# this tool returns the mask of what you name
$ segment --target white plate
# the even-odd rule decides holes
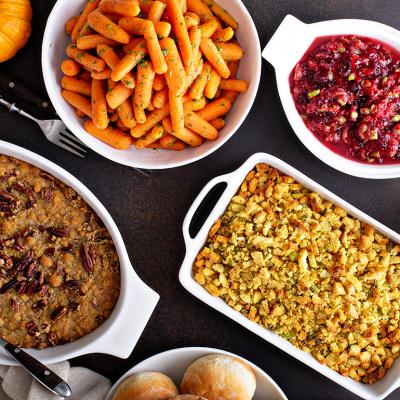
[[[400,31],[383,24],[367,20],[347,19],[326,21],[310,24],[306,24],[291,15],[287,15],[263,51],[262,56],[274,66],[279,94],[286,115],[295,133],[305,146],[319,159],[332,167],[347,174],[359,177],[375,179],[383,179],[400,177],[400,159],[398,164],[389,164],[383,165],[363,163],[351,160],[332,151],[317,139],[313,133],[307,128],[297,110],[290,89],[289,77],[293,69],[315,39],[322,36],[343,35],[352,34],[370,37],[388,44],[400,51]]]
[[[36,166],[54,176],[75,190],[82,197],[101,219],[113,239],[119,257],[121,274],[121,293],[115,308],[109,318],[96,330],[76,341],[55,347],[40,350],[32,349],[26,351],[45,364],[50,364],[91,353],[101,353],[113,355],[122,358],[127,358],[131,353],[146,325],[159,299],[159,295],[142,282],[131,265],[122,237],[115,223],[105,208],[89,189],[68,172],[50,161],[32,152],[4,141],[0,141],[0,154],[14,157]],[[14,361],[0,348],[0,365],[17,365]]]
[[[208,233],[213,224],[225,211],[231,199],[235,194],[248,173],[259,163],[266,163],[271,166],[294,178],[305,187],[320,194],[324,198],[340,206],[350,214],[374,227],[395,242],[400,243],[400,235],[367,215],[320,185],[278,158],[264,153],[257,153],[250,157],[242,166],[232,173],[216,177],[207,184],[192,204],[185,218],[183,225],[183,232],[186,248],[186,255],[180,270],[179,277],[181,284],[192,294],[210,306],[234,320],[249,330],[258,335],[335,382],[361,397],[368,400],[381,400],[400,386],[400,359],[396,361],[381,381],[371,385],[366,385],[345,377],[320,363],[309,354],[297,348],[280,336],[250,320],[229,306],[220,298],[212,296],[200,285],[195,280],[192,273],[192,266],[198,253],[202,248],[207,239]],[[223,193],[195,238],[190,237],[189,228],[194,214],[205,197],[218,183],[226,183],[227,187]]]
[[[287,400],[287,398],[279,387],[265,372],[255,365],[244,359],[234,354],[224,351],[212,348],[194,347],[176,349],[164,352],[151,357],[143,361],[124,374],[111,389],[105,400],[111,400],[117,388],[124,379],[130,375],[140,372],[152,372],[154,371],[163,373],[170,377],[179,388],[183,376],[185,371],[190,364],[201,357],[211,354],[224,354],[233,356],[241,359],[249,365],[255,374],[256,377],[257,387],[253,400]]]
[[[235,133],[243,122],[251,108],[257,93],[261,72],[261,51],[257,31],[249,13],[246,8],[240,0],[218,0],[219,4],[224,7],[236,18],[240,25],[236,32],[239,43],[245,51],[245,55],[241,61],[238,73],[238,78],[248,80],[249,88],[247,92],[241,94],[235,103],[226,119],[226,123],[217,140],[213,141],[208,141],[196,148],[188,148],[180,152],[147,149],[138,150],[133,146],[127,151],[117,150],[88,134],[83,128],[82,120],[77,117],[73,109],[61,96],[61,82],[62,74],[60,68],[61,62],[66,58],[65,49],[70,40],[65,31],[64,26],[67,19],[72,16],[80,13],[86,1],[80,0],[58,0],[49,16],[45,30],[42,48],[42,67],[45,84],[50,98],[57,112],[72,132],[90,148],[105,157],[118,163],[133,167],[155,169],[163,169],[181,166],[191,163],[205,157],[218,149]]]

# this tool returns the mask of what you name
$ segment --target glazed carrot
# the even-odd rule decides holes
[[[169,144],[165,147],[162,147],[161,143],[157,142],[155,142],[148,147],[152,148],[161,148],[166,150],[181,151],[185,149],[186,147],[185,143],[178,139],[174,142],[175,143]]]
[[[130,35],[118,25],[116,24],[109,18],[97,10],[88,15],[88,23],[92,29],[106,37],[114,40],[120,43],[128,44],[130,40]]]
[[[138,124],[142,124],[146,122],[147,118],[146,114],[144,109],[139,108],[135,101],[133,97],[132,100],[132,105],[135,119]]]
[[[228,91],[224,90],[222,93],[222,97],[226,98],[231,101],[232,105],[234,103],[238,96],[240,92],[234,91]],[[236,77],[237,72],[238,68],[238,61],[234,61],[236,62],[232,62],[228,63],[228,67],[230,70],[232,79]]]
[[[135,42],[135,46],[130,50],[114,68],[111,76],[112,80],[116,82],[120,80],[129,72],[144,58],[147,53],[147,51],[144,40],[141,39]]]
[[[156,124],[161,122],[165,118],[170,115],[170,107],[167,103],[163,108],[155,110],[148,115],[145,122],[136,126],[131,129],[131,136],[138,138],[144,135],[148,131],[153,128]]]
[[[77,76],[80,71],[80,66],[76,61],[71,59],[67,59],[62,62],[61,67],[62,72],[67,76]]]
[[[234,79],[222,79],[221,81],[220,88],[224,90],[229,90],[234,91],[243,92],[247,91],[248,87],[248,82],[244,80]]]
[[[173,92],[169,91],[169,95],[170,113],[172,123],[173,131],[176,135],[174,135],[178,137],[184,135],[184,119],[183,104],[182,97],[177,95]]]
[[[153,84],[153,88],[155,91],[159,91],[163,90],[166,86],[166,82],[164,76],[165,75],[162,75],[156,74],[155,77]]]
[[[186,14],[187,12],[187,4],[186,0],[179,0],[180,6],[181,4],[182,14]]]
[[[117,109],[118,114],[119,118],[127,128],[133,128],[137,123],[134,117],[133,113],[133,109],[131,100],[129,98],[123,102]]]
[[[186,76],[180,56],[174,40],[170,38],[165,38],[160,41],[161,48],[165,54],[165,58],[168,68],[168,72],[165,76],[169,89],[173,92],[178,95],[182,95],[186,89]]]
[[[175,34],[178,40],[178,44],[184,65],[189,65],[192,55],[192,49],[188,33],[182,11],[181,5],[179,0],[167,0],[167,10],[171,19],[172,26]]]
[[[222,43],[218,43],[218,48],[222,57],[226,62],[237,61],[241,59],[243,57],[244,53],[242,49],[238,44],[234,43],[224,43],[220,42]]]
[[[120,62],[120,58],[118,56],[112,48],[105,44],[98,44],[96,48],[97,53],[99,57],[103,59],[110,69],[114,69],[119,62]]]
[[[65,30],[68,35],[72,35],[71,34],[79,18],[78,16],[74,16],[70,18],[69,18],[66,23],[65,26]]]
[[[134,95],[136,104],[139,108],[144,109],[148,108],[151,102],[152,90],[155,74],[152,64],[150,62],[143,60],[138,64],[137,69],[137,82],[135,91]]]
[[[234,35],[234,31],[231,27],[227,27],[227,28],[219,30],[216,31],[213,36],[212,39],[217,42],[227,42],[232,39]]]
[[[158,38],[161,39],[169,36],[172,28],[170,23],[169,23],[165,21],[154,21],[153,24]]]
[[[141,11],[145,13],[147,15],[149,12],[153,2],[153,0],[137,0],[140,6]]]
[[[199,52],[197,56],[197,58],[195,62],[195,67],[190,68],[190,75],[187,75],[186,83],[186,87],[189,88],[198,77],[201,73],[203,69],[204,63],[203,59],[200,52]]]
[[[188,10],[196,14],[200,17],[201,21],[204,22],[211,18],[213,18],[213,14],[208,6],[201,0],[187,0],[187,4]]]
[[[91,85],[88,81],[77,78],[79,77],[64,76],[61,82],[63,89],[69,90],[80,94],[86,96],[90,97],[91,95]]]
[[[135,145],[138,149],[146,148],[146,147],[160,139],[163,135],[164,131],[163,127],[159,124],[156,124],[152,130],[150,132],[143,136],[138,139]]]
[[[177,138],[169,133],[165,133],[161,139],[160,138],[160,143],[161,147],[166,148],[171,147],[177,140]],[[163,121],[163,126],[165,130],[165,128],[164,123],[165,119]],[[172,126],[171,127],[172,129]]]
[[[110,121],[113,122],[117,122],[119,120],[119,116],[117,111],[115,111],[111,114],[110,118]]]
[[[93,34],[94,32],[87,22],[85,22],[85,23],[79,32],[77,38],[78,40],[78,38]]]
[[[135,79],[133,74],[132,71],[129,71],[121,80],[121,81],[126,87],[131,89],[135,88]]]
[[[212,68],[210,75],[210,77],[204,89],[204,94],[207,98],[212,99],[215,97],[221,82],[221,76]]]
[[[198,111],[197,115],[204,119],[205,121],[209,121],[222,116],[228,113],[230,109],[232,104],[229,100],[224,98],[220,98],[206,105],[203,109]]]
[[[160,1],[156,0],[151,4],[147,17],[150,21],[160,21],[164,11],[165,11],[166,5],[166,4]]]
[[[198,59],[199,50],[200,46],[201,38],[201,31],[199,26],[195,25],[189,29],[189,36],[192,48],[192,58],[189,66],[185,68],[186,73],[188,77],[192,76],[197,65],[196,63]]]
[[[79,79],[87,80],[87,81],[91,82],[92,78],[91,76],[91,72],[90,72],[86,70],[82,70],[79,74],[79,76],[78,74]]]
[[[155,110],[155,108],[151,101],[150,102],[150,103],[146,110],[150,112]]]
[[[223,78],[228,78],[230,74],[229,68],[227,66],[219,51],[211,39],[207,38],[203,38],[200,44],[200,48],[203,54],[211,64],[214,68],[221,76]]]
[[[216,18],[211,18],[206,22],[201,25],[200,26],[202,38],[210,38],[216,31],[219,26],[219,24]]]
[[[190,12],[189,12],[184,15],[185,23],[187,30],[189,31],[190,28],[194,26],[198,26],[200,23],[200,18],[197,14]]]
[[[136,35],[144,35],[148,22],[152,22],[142,18],[136,17],[124,17],[119,20],[119,25],[125,30],[131,34]],[[169,36],[171,30],[171,26],[168,22],[162,21],[154,21],[153,24],[155,30],[158,38],[163,38]]]
[[[99,5],[101,11],[106,14],[117,14],[123,16],[135,16],[140,13],[140,9],[139,5],[136,1],[122,0],[102,0]]]
[[[67,55],[89,70],[92,71],[98,71],[98,72],[103,70],[105,66],[105,62],[103,60],[96,57],[85,51],[79,49],[74,45],[69,45],[66,50]]]
[[[150,58],[153,64],[154,71],[158,74],[162,74],[167,72],[168,67],[160,46],[156,32],[153,23],[150,21],[146,21],[146,25],[144,33],[144,39],[145,39]]]
[[[210,78],[211,74],[212,68],[209,62],[205,62],[202,71],[200,75],[194,82],[192,85],[190,92],[190,97],[197,100],[201,98],[203,94],[206,85]]]
[[[209,140],[215,140],[218,136],[218,131],[210,124],[194,112],[190,110],[184,110],[185,126],[189,129],[197,133],[203,137]]]
[[[225,124],[225,120],[221,118],[217,118],[213,119],[208,122],[218,130],[222,129],[223,128]]]
[[[79,32],[82,28],[87,20],[88,15],[98,7],[98,4],[100,0],[89,0],[86,5],[84,9],[80,15],[75,25],[71,34],[72,42],[75,43],[77,39]]]
[[[80,37],[78,37],[77,41],[77,45],[78,49],[84,50],[96,48],[98,45],[103,44],[101,45],[115,46],[119,45],[119,43],[111,39],[107,38],[100,34],[91,34],[93,35],[88,35]]]
[[[206,105],[207,103],[205,98],[203,97],[199,98],[201,99],[195,100],[188,100],[184,102],[184,109],[187,110],[197,111],[203,109]]]
[[[165,118],[163,121],[163,127],[164,125],[166,131],[170,133],[172,135],[186,143],[190,146],[193,147],[197,147],[203,143],[203,138],[195,133],[184,127],[181,131],[177,131],[173,129],[171,118]]]
[[[87,115],[78,109],[75,109],[75,114],[80,118],[85,118],[86,116]]]
[[[118,128],[119,129],[124,132],[129,132],[130,130],[122,121],[122,120],[118,118],[116,122],[115,122]]]
[[[128,88],[121,83],[119,83],[114,87],[108,90],[106,97],[108,105],[113,109],[115,109],[119,106],[127,99],[132,95],[133,91],[132,89]]]
[[[109,126],[105,129],[100,129],[95,126],[92,120],[88,120],[84,123],[84,127],[87,132],[93,136],[99,139],[113,147],[117,149],[124,150],[128,150],[132,143],[129,135],[125,134],[120,130]]]
[[[104,80],[99,80],[93,79],[92,82],[92,117],[94,125],[98,128],[104,129],[108,126],[109,120],[107,113],[106,95],[105,84]]]
[[[155,93],[153,97],[153,104],[155,108],[162,108],[168,101],[168,88],[164,88],[164,89]]]
[[[98,72],[97,71],[93,71],[91,72],[91,76],[93,79],[102,80],[109,79],[111,76],[111,69],[107,67],[105,67],[102,71]]]
[[[68,90],[62,90],[62,95],[65,100],[74,107],[82,112],[86,115],[90,117],[91,117],[92,112],[91,107],[91,103],[89,99],[75,92]]]
[[[205,0],[205,2],[211,11],[224,22],[229,26],[233,28],[233,29],[237,29],[239,25],[237,21],[224,9],[220,6],[213,0]]]

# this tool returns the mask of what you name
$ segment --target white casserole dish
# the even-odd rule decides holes
[[[76,341],[55,347],[40,350],[34,349],[27,350],[27,352],[45,364],[50,364],[69,359],[82,355],[92,353],[98,353],[109,354],[121,358],[127,358],[131,353],[146,325],[159,299],[159,295],[142,282],[132,267],[121,235],[115,223],[105,208],[95,196],[78,180],[65,170],[48,160],[36,154],[18,146],[0,140],[0,154],[14,157],[29,163],[51,174],[75,190],[84,199],[100,218],[111,235],[119,257],[121,274],[121,290],[119,299],[110,317],[96,330]],[[17,365],[1,348],[0,351],[0,365]]]
[[[333,168],[350,175],[366,178],[377,179],[383,179],[400,177],[400,163],[383,165],[369,164],[353,161],[334,152],[320,142],[306,126],[298,112],[291,94],[289,77],[293,69],[316,38],[326,36],[353,34],[372,38],[388,44],[400,51],[400,31],[383,24],[366,20],[346,19],[326,21],[310,24],[306,24],[291,15],[287,15],[263,51],[262,56],[273,65],[275,71],[278,90],[284,111],[294,131],[303,144],[318,158]]]
[[[241,94],[228,114],[224,128],[220,132],[218,139],[214,141],[209,141],[196,148],[187,148],[181,152],[148,149],[138,150],[133,146],[128,150],[123,151],[115,149],[90,135],[84,130],[82,120],[76,116],[73,108],[61,97],[61,83],[62,73],[60,67],[62,61],[66,58],[65,49],[70,40],[65,31],[64,25],[68,18],[81,12],[87,0],[58,0],[55,5],[48,19],[44,35],[42,47],[42,68],[45,84],[51,101],[59,115],[73,133],[89,147],[101,155],[118,163],[137,168],[164,169],[185,165],[201,159],[214,152],[233,136],[245,119],[251,108],[257,94],[261,73],[261,48],[256,28],[244,4],[239,0],[218,0],[219,4],[228,10],[231,15],[239,22],[239,27],[236,32],[238,40],[245,52],[238,71],[238,78],[249,81],[249,88],[247,92]]]
[[[171,350],[155,355],[143,361],[128,371],[117,381],[108,394],[105,400],[111,400],[116,390],[122,381],[130,375],[141,372],[157,371],[165,374],[171,378],[177,386],[180,384],[185,371],[190,364],[201,357],[212,354],[223,354],[233,356],[241,359],[249,365],[255,374],[257,386],[253,400],[287,400],[287,398],[277,384],[261,369],[247,360],[236,355],[225,351],[212,348],[196,347],[188,347]]]
[[[219,311],[261,337],[350,391],[367,400],[379,400],[384,398],[400,386],[400,359],[397,360],[381,381],[371,385],[366,385],[345,377],[321,364],[309,354],[297,348],[273,332],[249,320],[244,316],[226,304],[222,299],[214,297],[195,281],[192,272],[192,267],[194,260],[206,241],[209,230],[213,224],[225,211],[231,199],[235,194],[248,173],[259,163],[266,163],[292,177],[307,188],[318,193],[324,198],[340,206],[350,214],[374,227],[395,242],[400,243],[400,235],[367,215],[281,160],[268,154],[262,153],[257,153],[252,156],[239,168],[234,172],[217,177],[210,181],[199,194],[188,211],[183,224],[183,232],[186,248],[186,255],[180,270],[179,277],[181,284],[193,295],[215,309]],[[193,216],[207,194],[219,183],[226,183],[227,187],[214,207],[204,224],[195,238],[190,237],[189,229]]]

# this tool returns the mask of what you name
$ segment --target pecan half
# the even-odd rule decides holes
[[[33,260],[34,253],[32,252],[34,251],[31,251],[27,253],[23,259],[19,261],[16,266],[16,270],[19,272],[23,271]]]
[[[68,237],[69,235],[69,230],[68,228],[64,228],[48,227],[47,230],[51,235],[58,237]]]
[[[0,294],[4,294],[8,291],[12,289],[18,285],[19,283],[19,282],[15,277],[8,282],[3,285],[0,290]]]
[[[89,248],[86,244],[82,244],[80,251],[80,255],[82,260],[82,264],[85,270],[89,273],[91,273],[93,270],[93,261],[89,252]]]
[[[59,306],[58,308],[53,311],[50,318],[52,319],[50,320],[56,321],[62,317],[66,312],[67,311],[66,307],[62,306]]]
[[[37,331],[38,331],[38,327],[37,324],[33,321],[31,321],[26,324],[27,333],[31,336],[35,336]]]

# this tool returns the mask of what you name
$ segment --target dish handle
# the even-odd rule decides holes
[[[298,40],[303,41],[308,32],[307,25],[292,15],[288,14],[283,20],[264,49],[262,53],[263,58],[267,60],[276,69],[277,69],[288,64],[288,58],[293,56],[293,53],[296,57],[297,52]]]
[[[217,177],[208,182],[198,195],[192,204],[187,213],[184,220],[183,225],[183,234],[186,248],[189,248],[190,244],[194,242],[199,234],[204,227],[200,228],[197,234],[194,238],[191,237],[189,229],[194,215],[205,198],[210,192],[214,187],[221,183],[226,183],[228,186],[230,182],[229,176],[230,178],[231,174],[226,174]],[[217,202],[220,200],[223,194],[221,194],[220,198]],[[224,193],[227,189],[225,187]]]

